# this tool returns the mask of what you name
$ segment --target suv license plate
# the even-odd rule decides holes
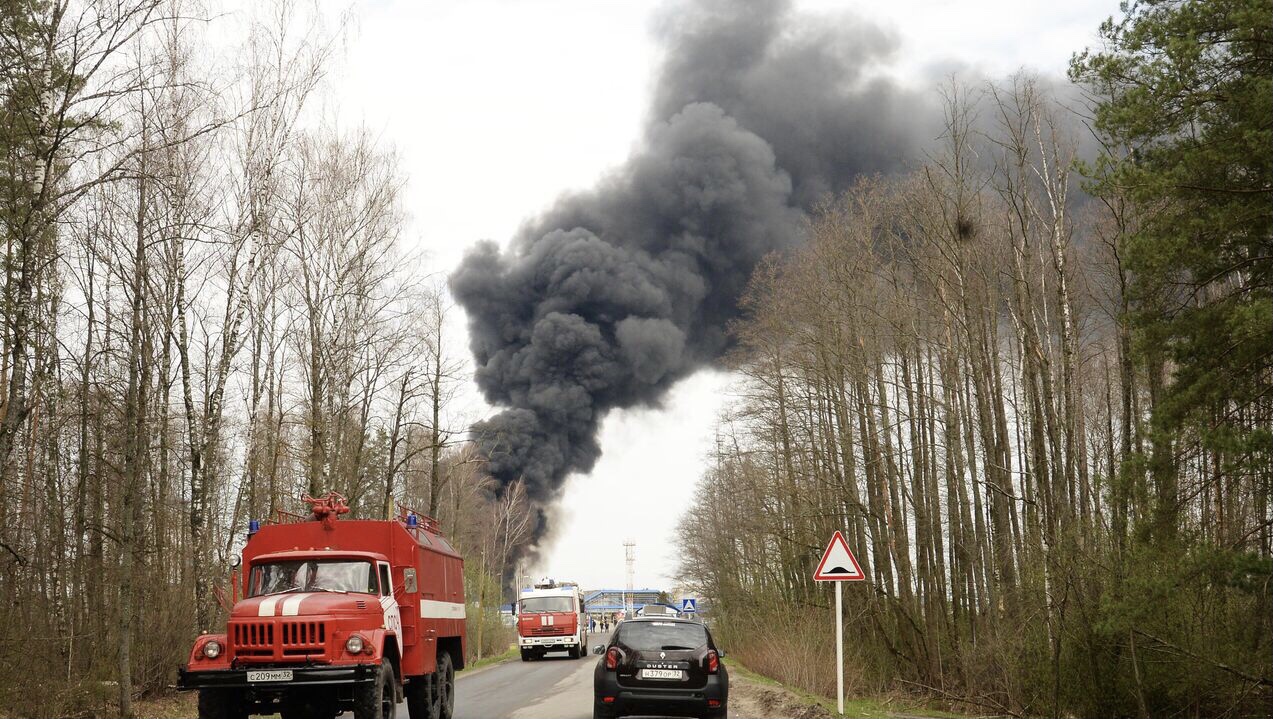
[[[682,670],[650,669],[641,669],[641,679],[653,679],[676,680],[680,680],[684,678],[684,674]]]
[[[248,671],[246,678],[248,682],[288,682],[293,680],[293,670],[260,670],[258,671]]]

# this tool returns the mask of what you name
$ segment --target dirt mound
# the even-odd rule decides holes
[[[781,688],[762,685],[741,677],[731,677],[730,696],[730,716],[739,719],[827,719],[833,715],[822,707],[808,702]]]

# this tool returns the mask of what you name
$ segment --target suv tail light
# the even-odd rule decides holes
[[[605,656],[605,665],[607,670],[615,670],[621,659],[621,653],[619,649],[615,647],[611,647],[607,652]]]
[[[719,657],[715,651],[709,651],[706,655],[706,666],[708,674],[717,674],[719,667]]]

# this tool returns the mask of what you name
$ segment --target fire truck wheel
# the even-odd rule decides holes
[[[354,719],[393,719],[396,711],[395,692],[393,685],[395,678],[394,671],[390,662],[386,659],[381,662],[381,670],[375,681],[359,687],[356,691],[354,710]]]
[[[568,650],[568,657],[571,659],[577,659],[581,656],[581,652],[577,646],[571,646]]]
[[[524,648],[520,650],[521,660],[524,662],[529,662],[531,659],[531,652],[527,649]]]
[[[240,692],[232,689],[203,689],[199,691],[198,704],[198,713],[199,719],[245,719],[247,715]]]
[[[454,669],[450,653],[444,652],[438,656],[437,665],[437,676],[439,684],[439,700],[440,706],[439,719],[452,719],[454,711]]]
[[[417,678],[407,685],[405,691],[409,714],[412,719],[438,719],[440,707],[439,697],[436,687],[436,675]]]

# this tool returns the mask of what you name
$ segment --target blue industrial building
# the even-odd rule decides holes
[[[629,590],[620,589],[602,589],[589,591],[585,595],[585,610],[589,613],[614,613],[626,609],[625,596],[631,597],[632,606],[634,611],[646,605],[659,603],[660,590],[651,588]]]

